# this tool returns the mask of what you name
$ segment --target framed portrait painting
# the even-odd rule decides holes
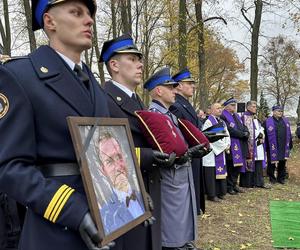
[[[101,240],[101,246],[105,245],[138,225],[151,217],[150,209],[147,200],[146,193],[138,162],[136,155],[132,137],[127,119],[105,118],[75,117],[68,117],[67,119],[74,147],[90,209],[93,218],[96,224]]]

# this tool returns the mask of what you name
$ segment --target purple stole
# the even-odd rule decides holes
[[[278,162],[277,153],[278,148],[277,143],[277,139],[275,129],[274,119],[273,117],[269,117],[266,121],[266,128],[268,137],[269,149],[270,156],[271,160],[271,163],[275,163]],[[289,147],[291,137],[290,128],[290,124],[287,118],[283,117],[283,120],[285,124],[286,130],[286,141],[284,142],[285,144],[285,159],[288,159],[290,150]]]
[[[242,167],[241,172],[245,172],[246,164],[245,159],[243,159],[243,157],[242,153],[239,139],[231,137],[230,136],[231,142],[231,151],[233,163],[234,167]],[[223,110],[223,115],[226,119],[229,124],[230,127],[234,128],[237,126],[233,117],[233,115],[235,115],[240,121],[242,124],[242,121],[239,115],[238,114],[232,114],[226,110]]]
[[[224,152],[223,152],[218,155],[215,155],[215,163],[216,179],[226,179],[227,173],[227,171],[225,165],[224,156]],[[208,120],[214,125],[218,123],[215,117],[211,115],[209,115]]]
[[[248,111],[247,111],[243,114],[242,119],[242,120],[244,124],[248,128],[250,135],[248,139],[248,152],[246,166],[246,170],[250,172],[253,172],[255,168],[256,147],[255,130],[255,126],[253,118],[253,114]]]

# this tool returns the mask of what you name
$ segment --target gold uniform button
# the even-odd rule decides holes
[[[48,69],[45,67],[41,67],[40,69],[42,73],[48,73]]]

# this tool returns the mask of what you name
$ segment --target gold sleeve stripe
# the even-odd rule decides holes
[[[54,223],[56,223],[56,221],[64,206],[73,192],[76,190],[73,189],[69,189],[68,192],[65,192],[66,194],[64,198],[63,198],[61,203],[52,221]]]
[[[68,187],[68,186],[64,184],[65,185],[63,185],[57,190],[52,199],[48,205],[48,206],[44,214],[44,218],[48,220],[49,220],[50,214],[51,214],[54,207],[57,202],[61,196],[65,191]]]
[[[140,148],[135,148],[137,158],[139,166],[140,166],[140,159],[141,161],[140,156]]]
[[[71,189],[72,191],[72,188],[68,187],[63,193],[58,200],[56,204],[55,204],[49,217],[49,220],[53,222],[53,219],[56,213],[60,206],[60,205],[67,194]]]

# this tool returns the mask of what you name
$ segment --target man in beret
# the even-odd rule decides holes
[[[67,250],[100,249],[98,246],[101,240],[90,214],[66,118],[72,116],[108,117],[109,113],[105,94],[93,76],[92,71],[80,60],[82,52],[92,47],[92,29],[96,7],[94,0],[32,0],[32,18],[33,30],[43,29],[49,40],[49,45],[42,46],[32,53],[25,57],[13,58],[0,67],[0,100],[2,107],[0,111],[0,126],[2,143],[0,149],[0,190],[27,207],[27,211],[19,246],[20,250]]]
[[[246,168],[247,147],[247,143],[249,135],[249,132],[247,128],[242,122],[241,117],[236,113],[237,107],[237,102],[235,98],[230,98],[223,103],[224,109],[220,118],[225,121],[229,132],[231,141],[230,152],[229,154],[226,154],[226,163],[228,176],[227,177],[227,192],[232,195],[245,192],[237,186],[238,177],[240,172],[245,172]]]
[[[192,153],[193,149],[197,151],[197,146],[189,149],[188,154],[177,159],[174,166],[170,168],[162,168],[161,171],[162,178],[161,183],[161,187],[162,203],[161,207],[162,219],[162,242],[163,250],[176,250],[197,249],[193,243],[197,236],[197,223],[195,197],[192,171],[188,155],[192,158],[198,152]],[[183,137],[183,136],[178,127],[178,122],[176,117],[169,110],[170,107],[175,101],[176,88],[178,83],[173,80],[170,75],[170,69],[166,67],[153,74],[145,83],[144,88],[148,90],[152,99],[149,109],[150,111],[160,113],[166,115],[175,126],[179,135]]]
[[[143,250],[150,249],[161,250],[160,219],[160,171],[158,166],[165,164],[169,164],[170,156],[154,150],[148,144],[140,129],[135,111],[144,109],[144,105],[135,91],[136,87],[142,82],[143,67],[142,54],[137,48],[130,35],[123,35],[114,39],[104,42],[101,53],[100,62],[104,62],[110,75],[112,80],[106,82],[104,88],[108,96],[108,104],[111,115],[116,118],[128,118],[128,119],[136,150],[137,157],[140,164],[142,174],[146,190],[150,195],[154,204],[154,209],[153,214],[157,221],[150,227],[138,226],[121,237],[116,242],[116,248],[124,250]]]
[[[190,121],[194,125],[201,130],[203,125],[202,121],[197,115],[197,113],[194,108],[188,100],[193,96],[195,89],[195,81],[192,76],[188,68],[184,68],[184,69],[175,74],[172,78],[179,83],[176,89],[177,89],[176,100],[174,104],[170,107],[170,111],[178,118],[184,119]],[[200,158],[193,158],[192,163],[192,167],[194,180],[195,192],[197,208],[197,214],[200,215],[202,209],[203,214],[205,211],[204,184],[202,166],[202,162]]]
[[[290,124],[287,118],[283,116],[283,109],[281,105],[276,105],[272,107],[272,116],[268,118],[264,123],[264,127],[266,132],[266,148],[268,159],[267,173],[270,181],[273,184],[277,182],[281,184],[285,184],[286,174],[286,162],[289,157],[291,148],[293,147],[292,141],[292,137],[291,133]],[[275,178],[275,174],[276,164],[277,166],[277,175]]]

